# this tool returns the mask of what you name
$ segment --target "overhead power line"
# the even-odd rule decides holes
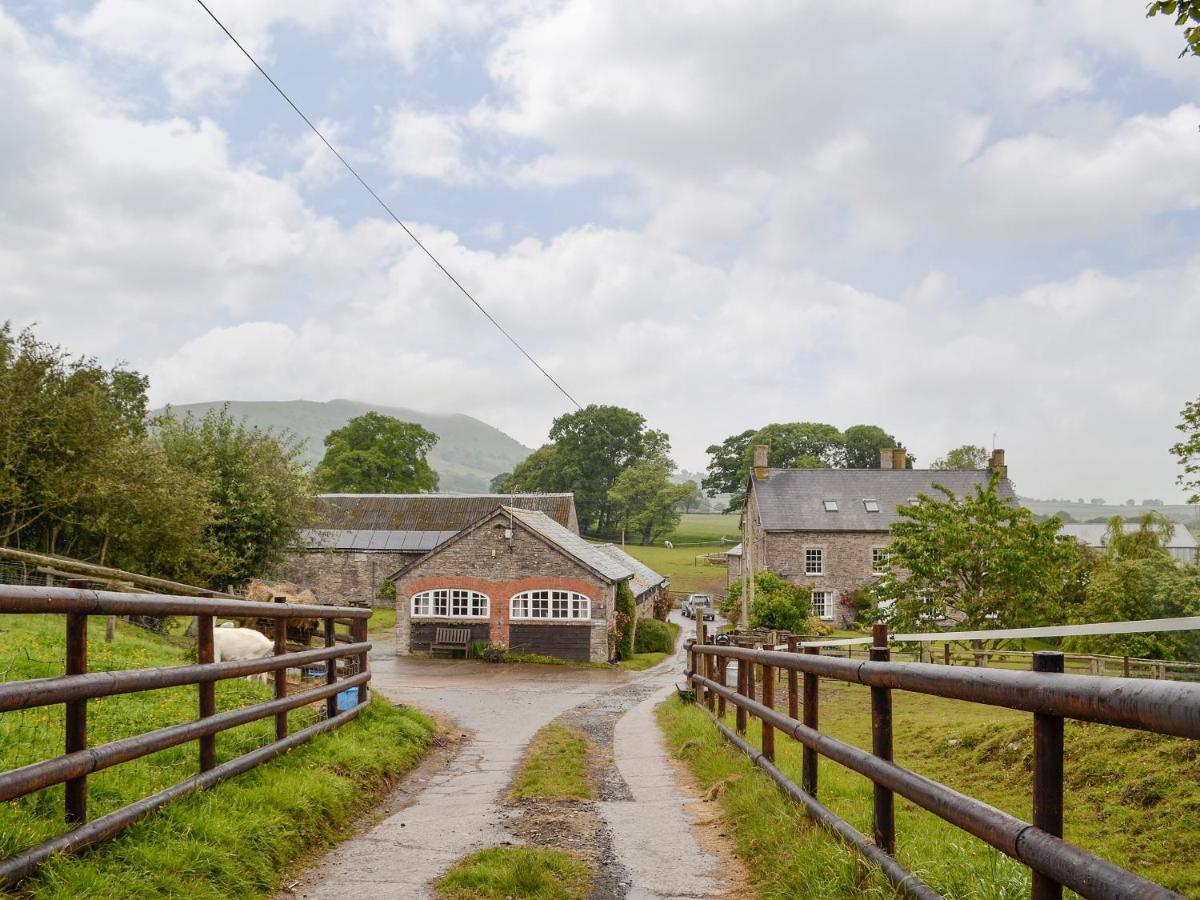
[[[568,400],[576,407],[582,409],[581,405],[467,289],[401,219],[323,134],[320,130],[214,13],[203,0],[196,0],[200,6],[274,89],[377,203],[404,231],[415,244],[438,268],[475,308]]]

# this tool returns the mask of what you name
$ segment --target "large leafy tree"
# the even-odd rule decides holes
[[[1190,492],[1188,503],[1200,503],[1200,398],[1194,401],[1186,403],[1181,413],[1181,422],[1175,427],[1184,434],[1184,439],[1173,445],[1170,450],[1176,457],[1183,470],[1178,477],[1178,483],[1186,490]]]
[[[438,477],[427,461],[427,454],[437,442],[438,436],[419,425],[374,412],[370,412],[352,419],[344,426],[329,433],[324,440],[326,451],[314,474],[318,489],[331,492],[362,493],[422,493],[437,490]]]
[[[968,444],[952,449],[943,457],[937,459],[931,464],[931,468],[937,470],[976,470],[985,468],[988,461],[988,451],[982,446]]]
[[[674,484],[670,480],[670,466],[656,460],[646,460],[634,464],[621,472],[608,496],[612,506],[614,527],[625,530],[645,545],[672,532],[680,521],[679,505],[695,493],[695,483]]]
[[[1072,576],[1074,556],[1068,543],[1057,535],[1061,524],[1055,517],[1039,523],[1030,512],[998,494],[998,479],[993,478],[986,488],[981,487],[961,498],[937,484],[938,496],[918,495],[916,504],[899,508],[901,519],[892,526],[889,560],[879,581],[868,589],[870,599],[888,609],[892,625],[901,630],[928,631],[936,629],[940,621],[951,615],[957,628],[976,630],[1051,624],[1062,619],[1061,597]]]
[[[744,492],[746,475],[748,468],[749,448],[756,433],[756,429],[750,429],[729,437],[719,444],[710,445],[705,451],[711,459],[706,474],[700,485],[711,497],[721,493],[739,496]]]
[[[202,531],[209,583],[217,587],[265,573],[277,562],[311,516],[311,478],[301,461],[302,445],[292,437],[250,427],[224,409],[208,411],[203,417],[176,418],[169,410],[155,422],[158,439],[169,462],[203,479],[211,514]]]
[[[880,468],[880,449],[897,447],[896,438],[878,426],[870,425],[856,425],[847,428],[844,434],[845,450],[845,464],[847,468]]]
[[[549,433],[551,443],[541,448],[515,468],[511,478],[498,485],[503,491],[539,491],[570,490],[574,492],[578,517],[583,528],[599,534],[612,534],[614,527],[613,507],[610,493],[622,472],[639,462],[652,461],[671,467],[669,459],[669,440],[666,433],[648,428],[643,416],[625,408],[593,404],[555,419]]]

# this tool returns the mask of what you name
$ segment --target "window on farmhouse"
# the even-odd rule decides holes
[[[830,512],[834,512],[838,511],[838,504],[837,500],[829,499],[825,499],[823,503],[825,511]]]
[[[825,620],[833,619],[833,592],[829,591],[812,591],[812,615]]]
[[[865,510],[869,513],[876,513],[880,512],[880,507],[878,501],[875,499],[864,499],[863,502]]]
[[[428,616],[466,618],[486,618],[489,613],[489,598],[484,594],[474,591],[454,589],[436,589],[415,594],[411,599],[411,612],[414,617]]]
[[[514,596],[511,601],[511,618],[516,619],[586,620],[591,618],[591,599],[576,592],[557,590],[538,590],[524,592]]]
[[[871,549],[871,563],[872,571],[877,574],[882,572],[888,560],[888,554],[886,548],[877,547]]]
[[[806,548],[804,552],[805,554],[805,575],[823,575],[823,548]]]

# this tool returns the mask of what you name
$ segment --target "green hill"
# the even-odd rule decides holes
[[[300,401],[228,401],[230,413],[260,427],[290,431],[306,443],[305,460],[315,466],[324,453],[323,440],[329,432],[342,426],[353,417],[372,411],[422,425],[440,437],[429,457],[430,463],[440,477],[440,489],[444,491],[486,491],[492,476],[509,471],[532,451],[493,426],[466,415],[443,415],[340,399],[326,402]],[[221,407],[224,401],[177,405],[172,408],[180,417],[190,412],[202,416],[207,410]]]

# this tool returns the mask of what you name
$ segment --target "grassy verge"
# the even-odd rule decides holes
[[[590,893],[591,875],[590,868],[564,851],[536,848],[510,846],[490,848],[474,853],[457,863],[454,868],[436,883],[437,896],[450,900],[483,900],[487,898],[534,898],[538,900],[585,900]]]
[[[297,856],[324,846],[418,760],[428,745],[434,724],[413,710],[398,710],[379,700],[350,724],[209,791],[183,798],[82,857],[56,859],[22,887],[23,895],[35,897],[184,897],[193,898],[254,897],[270,893]],[[88,819],[93,819],[192,776],[197,770],[197,745],[190,743],[107,769],[89,777]],[[195,718],[197,688],[190,686],[97,699],[89,703],[89,742],[95,745]],[[55,616],[0,616],[0,668],[9,680],[56,675],[62,672],[63,617]],[[64,711],[62,705],[0,715],[0,771],[61,754]],[[63,787],[59,785],[0,806],[0,859],[67,830],[62,820]],[[185,663],[188,650],[120,622],[114,644],[103,643],[103,619],[89,622],[91,671]],[[222,733],[216,737],[219,763],[273,741],[273,723],[268,719]],[[219,712],[269,698],[270,687],[237,679],[216,683]],[[289,715],[292,731],[316,721],[320,711],[303,707]]]
[[[386,632],[394,628],[396,623],[396,611],[394,607],[387,608],[374,608],[368,622],[368,631],[373,634]]]
[[[514,781],[510,794],[510,800],[589,800],[594,798],[595,792],[590,776],[591,743],[584,733],[577,728],[552,722],[539,730],[526,751],[525,760]]]
[[[503,659],[503,663],[517,663],[562,666],[573,668],[591,668],[606,669],[611,668],[609,664],[604,662],[579,661],[562,659],[562,658],[545,655],[528,653],[507,653]]]
[[[1102,726],[1067,722],[1065,835],[1067,840],[1188,896],[1200,895],[1200,867],[1178,865],[1200,841],[1200,747],[1197,743]],[[895,759],[902,765],[1026,820],[1030,816],[1032,739],[1030,716],[1021,713],[894,691]],[[773,854],[785,854],[789,878],[817,879],[809,853],[774,847],[765,833],[772,826],[770,818],[756,809],[774,787],[724,744],[701,709],[672,702],[660,707],[660,718],[674,752],[687,758],[706,788],[735,771],[741,779],[727,784],[721,803],[732,820],[740,851],[763,880],[779,869]],[[902,863],[948,897],[1004,898],[1028,896],[1029,875],[1024,868],[938,818],[897,798],[898,855]],[[821,730],[861,747],[870,747],[869,696],[866,688],[822,682]],[[866,779],[824,759],[820,765],[820,796],[824,802],[862,831],[870,833],[871,787]],[[835,859],[840,846],[800,815],[786,830],[799,829],[795,839],[806,846],[812,832],[823,848],[817,855]],[[795,780],[800,781],[800,746],[791,740],[777,740],[777,764]],[[756,744],[760,733],[753,726],[748,737]],[[764,896],[776,887],[764,880]]]

